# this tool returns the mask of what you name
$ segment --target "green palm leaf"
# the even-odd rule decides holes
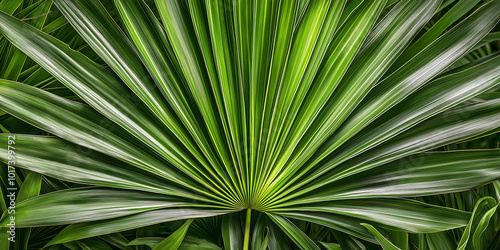
[[[485,246],[482,234],[468,231],[487,228],[498,209],[488,205],[488,211],[470,213],[454,206],[439,206],[411,198],[463,191],[500,179],[500,150],[468,150],[448,152],[429,152],[442,146],[497,132],[500,127],[500,98],[477,99],[500,87],[500,54],[492,54],[475,61],[469,60],[469,52],[495,39],[497,33],[492,33],[500,19],[500,1],[445,1],[421,0],[263,1],[245,0],[167,1],[117,0],[110,1],[56,0],[27,4],[5,0],[0,2],[1,59],[9,62],[0,68],[0,108],[5,114],[46,132],[48,136],[16,134],[15,165],[26,171],[16,211],[17,227],[45,227],[71,224],[45,243],[53,248],[96,249],[127,248],[128,244],[147,249],[216,249],[223,246],[228,249],[312,249],[363,246],[357,238],[379,244],[388,249],[407,249],[410,233],[420,233],[423,240],[442,237],[431,233],[466,227],[460,246]],[[145,227],[185,219],[185,223],[167,237],[155,237],[160,227]],[[49,193],[42,190],[48,177],[63,181],[63,188],[52,187]],[[204,227],[217,229],[212,240],[193,232]],[[5,226],[10,219],[3,199],[1,226]],[[12,160],[5,147],[0,149],[0,160],[7,163]],[[118,233],[142,227],[131,240]],[[1,134],[0,143],[7,146],[10,134]],[[384,229],[396,236],[398,243],[394,245]],[[41,14],[33,21],[17,19]],[[49,16],[53,8],[62,14]],[[78,39],[64,43],[68,36]],[[343,239],[328,243],[332,237]]]

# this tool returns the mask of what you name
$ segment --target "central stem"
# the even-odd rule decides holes
[[[249,239],[250,233],[251,215],[251,210],[249,207],[247,210],[246,221],[245,230],[244,239],[243,250],[248,250],[249,248]]]

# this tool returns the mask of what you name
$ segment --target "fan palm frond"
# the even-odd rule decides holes
[[[467,226],[472,213],[408,198],[463,191],[500,179],[500,150],[429,151],[442,146],[488,134],[500,127],[500,98],[472,99],[500,86],[500,54],[494,54],[472,61],[460,61],[471,51],[491,41],[494,28],[500,19],[500,1],[460,1],[449,7],[436,0],[310,1],[156,1],[149,5],[141,0],[114,0],[111,8],[96,0],[54,0],[55,5],[70,25],[99,58],[94,60],[49,33],[65,24],[61,20],[49,27],[21,20],[11,11],[0,11],[0,32],[20,53],[7,63],[14,69],[0,79],[0,110],[52,135],[0,134],[1,145],[15,141],[15,157],[10,157],[6,147],[0,147],[0,160],[12,165],[64,181],[88,185],[44,194],[30,193],[16,207],[16,226],[20,228],[67,225],[48,245],[60,244],[128,230],[183,219],[188,221],[165,239],[151,239],[146,232],[131,244],[144,244],[159,249],[176,249],[185,244],[209,246],[218,245],[185,233],[204,217],[222,216],[220,234],[227,249],[287,248],[285,234],[300,249],[319,249],[319,244],[302,230],[299,221],[320,225],[391,249],[396,247],[379,229],[398,230],[414,233],[431,233]],[[31,77],[20,78],[26,56],[50,75],[51,82],[62,84],[78,97],[69,99],[23,81]],[[98,237],[81,243],[96,247],[107,244]],[[432,17],[444,9],[448,11],[426,30]],[[2,227],[10,219],[3,205]]]

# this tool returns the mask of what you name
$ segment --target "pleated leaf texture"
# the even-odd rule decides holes
[[[437,232],[467,226],[472,213],[424,203],[412,198],[467,190],[500,179],[500,150],[435,151],[441,146],[489,134],[500,128],[500,99],[475,97],[500,86],[500,54],[496,53],[471,63],[460,63],[495,27],[500,19],[500,1],[461,1],[435,24],[427,23],[445,4],[435,0],[334,0],[273,0],[207,1],[158,0],[149,5],[140,0],[113,0],[112,8],[106,8],[97,0],[54,0],[54,5],[99,58],[99,63],[40,29],[0,10],[0,31],[3,37],[78,97],[77,102],[27,83],[0,79],[0,109],[52,135],[0,134],[0,145],[7,145],[10,136],[15,136],[16,166],[64,181],[88,185],[82,188],[70,188],[29,198],[16,205],[16,226],[20,228],[67,225],[48,245],[58,244],[176,220],[190,219],[177,231],[157,245],[157,249],[178,249],[189,227],[202,217],[222,216],[221,233],[227,249],[284,249],[271,234],[280,230],[300,249],[319,249],[320,244],[303,232],[296,222],[306,221],[393,249],[397,248],[379,233],[380,228],[417,233]],[[7,164],[7,146],[1,146],[0,159]],[[0,224],[4,226],[11,220],[5,210]],[[241,221],[237,211],[247,210]]]

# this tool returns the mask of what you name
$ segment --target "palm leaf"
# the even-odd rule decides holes
[[[23,169],[16,213],[17,227],[46,227],[51,238],[36,243],[54,248],[99,249],[124,248],[137,244],[138,248],[207,249],[287,249],[295,247],[306,249],[364,248],[359,238],[389,249],[407,249],[414,234],[425,247],[450,237],[444,230],[466,231],[459,246],[485,247],[496,233],[488,223],[495,218],[497,205],[480,205],[472,214],[458,201],[436,205],[431,195],[463,191],[500,179],[498,149],[430,152],[440,147],[485,136],[500,130],[500,99],[493,94],[500,85],[500,54],[490,53],[500,15],[500,1],[412,1],[408,0],[276,1],[145,1],[141,0],[83,1],[46,0],[37,2],[0,1],[0,57],[7,63],[0,68],[0,102],[2,131],[15,133],[15,161],[6,148],[0,148],[0,160]],[[165,233],[159,228],[184,218],[189,220],[175,232]],[[10,220],[2,199],[2,227]],[[17,125],[46,132],[19,133]],[[55,225],[70,225],[53,237]],[[201,228],[218,228],[205,235],[195,232]],[[7,145],[10,134],[0,134],[0,143]],[[30,241],[25,239],[22,248],[28,248]],[[396,239],[394,245],[384,229]],[[24,231],[38,233],[34,228]]]

